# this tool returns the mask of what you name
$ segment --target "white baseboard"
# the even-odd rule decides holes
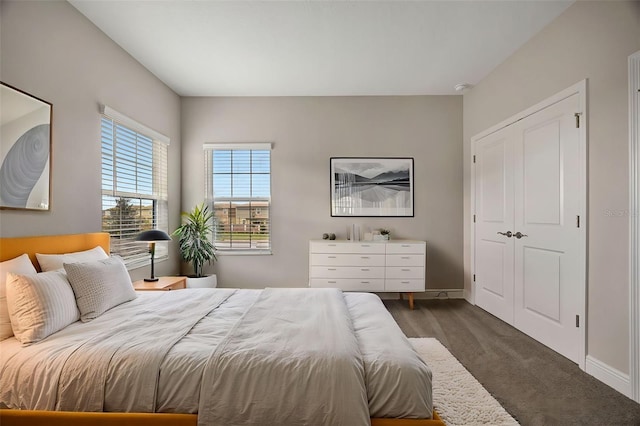
[[[587,356],[585,366],[586,367],[585,371],[592,376],[609,386],[626,396],[631,397],[631,387],[630,378],[628,374],[623,373],[616,369],[591,356]]]

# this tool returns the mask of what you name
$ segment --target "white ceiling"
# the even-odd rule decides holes
[[[455,94],[454,85],[463,82],[475,84],[569,6],[574,1],[482,1],[206,1],[169,0],[165,1],[68,0],[83,14],[136,59],[181,96],[290,96]]]

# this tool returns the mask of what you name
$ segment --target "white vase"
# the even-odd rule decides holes
[[[186,289],[195,288],[217,288],[217,276],[214,274],[211,275],[209,275],[197,278],[193,277],[187,277],[186,282]]]

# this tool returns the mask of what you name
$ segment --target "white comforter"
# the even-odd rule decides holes
[[[430,418],[431,414],[431,373],[417,355],[377,297],[369,294],[343,294],[335,290],[281,289],[253,290],[203,289],[185,291],[140,293],[137,299],[114,308],[90,323],[75,323],[37,344],[23,348],[14,338],[0,342],[0,406],[29,409],[89,411],[168,412],[198,413],[200,425],[231,425],[235,424],[286,425],[319,424],[364,426],[370,417]]]

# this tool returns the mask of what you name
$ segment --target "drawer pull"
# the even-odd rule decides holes
[[[401,247],[410,247],[410,245],[406,244],[402,244]]]
[[[337,282],[335,281],[328,281],[329,284],[334,284]]]
[[[411,258],[407,256],[403,256],[402,258],[401,256],[401,259],[408,260]]]
[[[326,268],[330,271],[336,271],[336,268]]]
[[[329,259],[334,259],[337,257],[335,256],[328,256]]]
[[[401,284],[410,284],[410,281],[401,281]]]
[[[361,259],[368,259],[371,257],[365,256],[361,256]]]
[[[370,247],[370,245],[366,244],[361,244],[361,247]]]
[[[328,246],[333,247],[337,246],[335,245],[337,244],[328,244]]]
[[[401,271],[405,272],[409,272],[411,270],[409,269],[401,269]]]
[[[361,271],[368,271],[371,269],[365,268],[361,268]]]
[[[371,282],[367,281],[361,281],[362,284],[368,284]]]

